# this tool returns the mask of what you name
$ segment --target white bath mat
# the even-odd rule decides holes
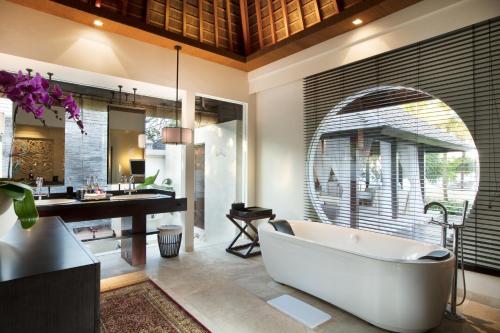
[[[269,300],[267,303],[284,313],[308,327],[312,329],[329,320],[332,318],[330,315],[300,300],[289,295],[283,295],[276,298]]]

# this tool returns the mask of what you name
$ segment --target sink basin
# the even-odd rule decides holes
[[[37,206],[53,205],[68,204],[73,203],[77,201],[74,199],[58,198],[54,198],[56,199],[35,200],[36,207]]]
[[[151,199],[160,197],[161,195],[154,193],[139,193],[137,194],[130,194],[112,196],[110,199],[113,200],[128,200],[147,199]]]

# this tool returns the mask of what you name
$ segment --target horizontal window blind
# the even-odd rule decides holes
[[[450,221],[460,223],[466,213],[464,236],[464,257],[466,265],[500,272],[500,40],[500,19],[497,18],[400,49],[308,77],[304,79],[304,128],[306,148],[305,217],[312,220],[379,232],[440,244],[441,229],[428,221],[443,218],[436,209],[424,214],[424,205],[432,201],[441,202],[448,208]],[[466,199],[470,202],[469,211],[464,213],[463,204]]]

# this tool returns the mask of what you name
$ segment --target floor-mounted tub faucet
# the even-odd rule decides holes
[[[442,241],[441,243],[443,248],[446,248],[447,232],[447,228],[449,227],[448,220],[448,212],[445,206],[442,204],[438,202],[431,202],[424,206],[424,213],[428,213],[427,212],[430,207],[436,206],[440,208],[442,210],[443,214],[443,222],[436,221],[432,217],[430,222],[431,224],[435,224],[441,226],[442,232]]]
[[[440,225],[442,228],[442,247],[446,248],[446,242],[447,228],[453,229],[453,252],[455,256],[455,263],[453,275],[451,295],[451,301],[449,307],[445,313],[446,317],[449,319],[457,321],[462,321],[466,319],[457,312],[457,306],[462,304],[464,302],[466,295],[466,289],[464,267],[463,242],[463,228],[464,228],[469,204],[467,200],[464,203],[462,218],[462,223],[458,224],[455,223],[451,224],[448,223],[448,213],[446,207],[442,204],[438,202],[431,202],[424,206],[424,212],[425,214],[430,207],[435,206],[440,207],[443,212],[443,222],[439,222],[431,219],[430,223]],[[460,255],[462,272],[464,294],[461,301],[457,303],[458,272],[459,247],[461,251]]]

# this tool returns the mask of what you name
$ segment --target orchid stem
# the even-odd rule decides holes
[[[12,120],[12,134],[10,150],[8,161],[8,178],[12,178],[12,166],[14,142],[15,138],[16,120],[19,106],[16,105],[16,106],[13,113]]]

